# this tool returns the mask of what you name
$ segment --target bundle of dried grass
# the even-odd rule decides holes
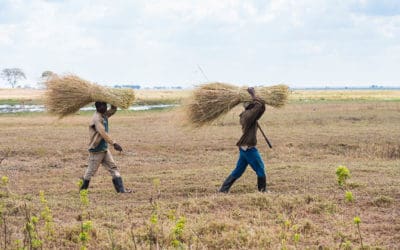
[[[219,117],[226,113],[237,105],[243,102],[251,101],[251,97],[248,93],[246,88],[241,88],[228,84],[216,82],[202,85],[197,88],[194,92],[190,102],[187,106],[187,114],[190,122],[196,126],[201,126],[210,123]],[[289,91],[288,87],[285,85],[275,85],[277,86],[263,87],[255,87],[256,95],[265,101],[267,105],[278,108],[284,106],[287,100]]]
[[[61,77],[53,74],[46,82],[47,89],[45,95],[45,105],[48,111],[61,117],[77,112],[81,108],[93,102],[99,101],[106,102],[118,107],[125,109],[129,107],[133,102],[135,97],[133,89],[115,89],[103,87],[80,78],[74,75],[66,75]]]

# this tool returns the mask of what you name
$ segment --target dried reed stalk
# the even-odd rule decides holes
[[[196,126],[202,126],[212,122],[239,104],[243,102],[251,101],[251,96],[247,93],[247,88],[234,86],[229,84],[216,82],[202,85],[195,89],[186,110],[189,122]],[[255,90],[257,96],[265,101],[267,105],[278,108],[284,106],[287,101],[289,90],[286,85],[274,85],[276,86],[264,87],[256,87]]]
[[[93,102],[99,101],[108,103],[124,109],[128,108],[133,102],[135,98],[134,91],[131,89],[115,89],[103,87],[101,86],[82,79],[74,75],[66,75],[61,77],[53,74],[46,82],[47,89],[45,95],[45,105],[48,111],[61,117],[75,113],[81,108]]]

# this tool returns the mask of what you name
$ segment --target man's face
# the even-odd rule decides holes
[[[107,105],[106,103],[102,103],[100,104],[96,107],[97,111],[98,112],[102,114],[104,114],[107,110]]]

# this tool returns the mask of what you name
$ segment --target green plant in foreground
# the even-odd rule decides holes
[[[282,240],[281,238],[281,250],[287,250],[286,241],[287,240],[283,238]]]
[[[0,189],[0,224],[1,228],[0,231],[1,239],[1,243],[3,243],[4,247],[4,249],[7,249],[7,246],[10,244],[12,231],[10,230],[9,229],[9,222],[8,218],[9,210],[9,205],[12,205],[5,199],[3,199],[3,197],[7,197],[11,194],[8,187],[9,179],[7,176],[2,176],[1,180]],[[0,244],[0,249],[2,246],[2,244]],[[3,193],[3,189],[5,190]]]
[[[348,239],[347,241],[347,236],[341,232],[338,232],[338,235],[340,239],[340,241],[338,249],[351,250],[352,248],[351,242]]]
[[[39,237],[39,235],[37,229],[37,225],[39,221],[39,218],[35,216],[31,216],[30,214],[30,210],[28,208],[26,204],[25,205],[25,219],[26,221],[24,229],[25,238],[24,242],[27,242],[29,249],[37,249],[42,248],[43,244],[42,240]]]
[[[21,250],[25,250],[26,248],[23,247],[23,245],[22,240],[18,239],[14,241],[15,249]]]
[[[4,197],[9,196],[10,192],[8,187],[9,179],[7,176],[2,176],[1,179],[0,193],[0,197],[4,196],[6,196]],[[4,189],[4,193],[3,191]]]
[[[90,240],[90,232],[92,229],[93,228],[92,223],[91,221],[84,221],[83,223],[82,221],[81,231],[79,235],[79,239],[82,245],[81,248],[81,250],[86,250],[87,248],[88,243]]]
[[[349,250],[353,249],[352,246],[351,242],[348,240],[347,240],[340,246],[344,246],[343,247],[344,250]]]
[[[83,179],[79,179],[77,183],[76,184],[79,189],[82,187],[83,183]]]
[[[10,179],[6,176],[2,176],[1,181],[2,181],[2,185],[5,186],[8,184],[9,180]]]
[[[79,235],[79,240],[81,243],[81,250],[86,250],[88,246],[88,244],[90,240],[90,233],[93,227],[92,221],[88,220],[86,220],[89,216],[89,212],[88,214],[87,209],[89,206],[90,202],[88,194],[88,190],[87,189],[85,190],[81,190],[80,192],[81,218],[82,218],[81,231]]]
[[[299,226],[289,219],[285,219],[283,215],[279,214],[278,216],[278,220],[281,225],[280,240],[281,238],[281,250],[286,249],[289,247],[286,245],[292,241],[297,248],[297,245],[300,241],[301,237],[301,234],[299,230]]]
[[[300,241],[301,235],[299,233],[295,233],[294,236],[294,241],[296,248],[299,241]]]
[[[156,194],[152,194],[152,196],[150,199],[150,203],[152,207],[152,212],[150,218],[150,223],[148,233],[150,248],[152,248],[152,245],[155,244],[157,249],[159,246],[159,233],[161,230],[161,226],[159,222],[160,218],[160,203],[159,205],[160,191],[159,189],[160,185],[160,180],[156,177],[153,181],[154,190],[156,191]]]
[[[172,244],[175,248],[179,247],[183,247],[182,238],[185,225],[186,221],[185,217],[180,217],[176,222],[176,223],[172,230],[173,237]]]
[[[353,220],[355,225],[356,225],[358,233],[360,239],[361,249],[364,249],[362,241],[362,238],[360,228],[361,221],[360,217],[356,216]]]
[[[82,210],[83,209],[88,207],[90,202],[88,196],[88,190],[86,189],[80,191],[80,201],[82,206]]]
[[[1,202],[0,204],[0,221],[1,231],[4,236],[4,240],[3,238],[3,236],[1,240],[4,242],[4,249],[8,248],[7,247],[7,243],[8,243],[7,237],[9,233],[8,234],[8,229],[7,220],[5,214],[4,206]],[[1,247],[1,243],[0,245]]]
[[[52,214],[51,210],[48,205],[48,201],[46,199],[44,195],[44,191],[40,191],[39,193],[40,199],[40,203],[42,204],[43,208],[41,212],[41,217],[44,221],[45,225],[46,236],[47,240],[51,241],[53,239],[54,233],[54,223]]]
[[[339,185],[339,186],[343,186],[345,183],[345,181],[351,177],[350,174],[350,172],[347,167],[343,166],[339,166],[336,170],[337,181]]]
[[[354,199],[353,195],[351,191],[346,191],[345,196],[345,200],[348,202],[353,202],[354,200]]]

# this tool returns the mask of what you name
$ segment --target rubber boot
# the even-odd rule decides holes
[[[133,191],[129,189],[125,189],[123,183],[122,178],[120,177],[115,177],[117,178],[113,178],[112,181],[114,185],[115,189],[117,193],[130,193]]]
[[[83,180],[83,182],[80,188],[80,192],[82,190],[84,190],[88,189],[90,180],[81,179]]]
[[[266,192],[266,178],[265,176],[263,177],[258,177],[257,180],[258,191],[262,192]]]
[[[237,179],[238,178],[236,178],[231,175],[229,175],[223,183],[219,191],[220,192],[224,193],[228,193],[230,188],[232,185]]]

